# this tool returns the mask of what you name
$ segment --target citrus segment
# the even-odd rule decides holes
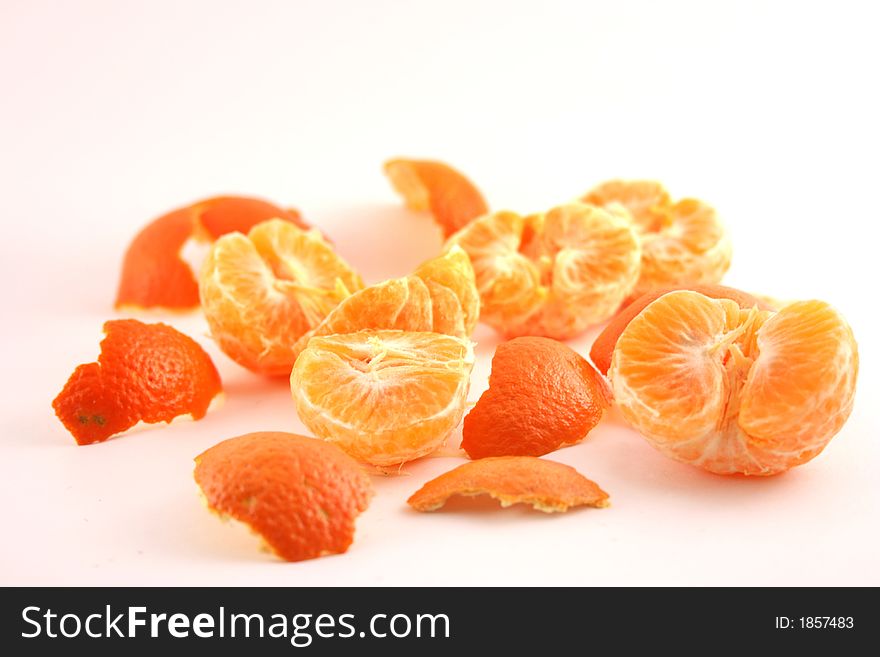
[[[435,332],[446,333],[452,335],[471,335],[478,321],[480,312],[480,299],[476,284],[475,272],[468,254],[458,246],[453,245],[440,256],[426,261],[415,270],[414,275],[424,280],[431,291],[434,309]],[[462,312],[463,333],[459,333],[457,317],[453,318],[448,314],[458,307]],[[451,321],[457,327],[453,329],[438,324]],[[458,306],[453,302],[452,297],[458,301]]]
[[[511,212],[501,212],[479,218],[451,237],[447,245],[459,245],[467,252],[473,264],[481,301],[480,318],[506,336],[538,335],[560,339],[567,339],[608,318],[631,292],[638,278],[640,262],[639,244],[629,220],[598,208],[579,203],[556,207],[544,214],[523,217]]]
[[[213,337],[224,352],[237,362],[253,371],[270,375],[288,375],[295,359],[294,345],[301,336],[316,326],[350,293],[363,287],[361,279],[346,262],[342,260],[316,230],[305,231],[288,222],[275,219],[256,225],[246,236],[239,233],[226,234],[214,243],[204,263],[199,282],[202,306]]]
[[[312,337],[329,335],[353,333],[365,329],[386,329],[416,331],[433,331],[433,319],[431,293],[423,281],[413,276],[388,280],[358,291],[341,301],[317,326],[300,337],[293,347],[294,356],[299,355]]]
[[[610,404],[610,390],[601,375],[583,358],[565,344],[543,337],[521,337],[499,345],[493,358],[488,388],[464,419],[462,448],[474,459],[496,456],[517,455],[539,456],[582,440],[599,421],[604,411]]]
[[[767,301],[737,289],[718,285],[701,285],[694,285],[656,288],[634,299],[612,318],[608,324],[594,341],[590,351],[591,360],[600,372],[606,374],[610,366],[613,350],[618,338],[631,320],[653,301],[669,292],[685,289],[700,293],[707,297],[719,299],[726,298],[737,302],[740,307],[745,308],[757,307],[763,310],[770,310],[774,309]]]
[[[822,448],[827,440],[841,429],[851,412],[858,369],[858,353],[851,329],[833,308],[821,301],[804,301],[789,304],[768,320],[757,334],[757,350],[766,357],[757,359],[744,388],[739,411],[739,424],[750,436],[753,449],[761,450],[769,460],[779,448],[778,436],[785,435],[785,448],[808,453]]]
[[[288,561],[297,561],[346,552],[354,538],[356,518],[366,509],[374,493],[370,479],[351,458],[333,445],[308,437],[278,432],[258,432],[225,440],[197,456],[194,477],[212,511],[245,523],[260,536],[275,554]]]
[[[608,495],[595,483],[583,476],[570,466],[529,456],[505,456],[486,458],[466,463],[428,482],[408,499],[408,505],[419,511],[428,512],[440,509],[452,495],[473,496],[486,494],[498,500],[503,507],[521,503],[529,504],[538,510],[549,513],[565,511],[574,506],[608,507]]]
[[[292,348],[296,356],[305,348],[312,336],[352,333],[364,329],[379,329],[434,332],[463,337],[470,335],[479,315],[479,299],[472,267],[467,256],[461,249],[454,247],[448,253],[423,263],[412,276],[385,281],[356,292],[339,303],[318,326],[303,335]]]
[[[308,228],[296,210],[284,209],[263,200],[246,197],[227,196],[207,199],[164,215],[145,226],[133,240],[125,254],[115,304],[117,308],[129,307],[142,308],[160,307],[178,310],[186,310],[196,307],[199,302],[198,285],[193,271],[180,254],[184,246],[192,238],[211,241],[224,234],[235,231],[246,232],[257,223],[275,217],[289,221],[303,228]]]
[[[402,197],[408,208],[417,211],[430,211],[447,236],[464,226],[471,220],[488,212],[488,207],[482,195],[475,185],[462,174],[451,167],[441,162],[427,160],[396,159],[386,162],[384,170],[393,187]]]
[[[133,320],[112,320],[104,324],[105,335],[97,362],[79,365],[53,403],[54,412],[80,445],[103,441],[132,427],[140,421],[147,423],[169,422],[178,416],[191,415],[195,420],[204,416],[212,400],[222,392],[220,378],[208,354],[191,338],[164,324],[146,324]]]
[[[335,443],[358,460],[378,466],[396,465],[429,454],[442,445],[450,432],[461,420],[474,359],[472,345],[467,340],[437,333],[384,330],[363,330],[354,333],[313,337],[297,359],[291,375],[291,389],[300,419],[315,435]]]
[[[851,411],[858,366],[857,345],[845,320],[827,304],[817,301],[793,303],[776,313],[754,307],[746,310],[730,299],[712,299],[696,292],[678,291],[665,294],[645,307],[623,330],[614,350],[609,374],[616,400],[625,419],[646,436],[655,447],[670,456],[720,474],[741,473],[757,475],[775,474],[807,461],[817,455],[842,426]]]

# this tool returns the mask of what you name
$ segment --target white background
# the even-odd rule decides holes
[[[879,584],[877,307],[878,43],[870,2],[458,2],[44,2],[3,0],[0,10],[0,165],[3,289],[0,483],[6,528],[0,541],[0,584],[403,584]],[[102,321],[115,316],[112,307],[122,253],[140,226],[168,209],[220,192],[253,194],[299,207],[372,282],[405,274],[440,248],[439,232],[430,220],[404,211],[380,173],[383,160],[396,154],[446,159],[473,176],[494,207],[530,212],[568,200],[603,178],[657,177],[676,194],[702,197],[718,207],[733,234],[735,256],[726,283],[781,298],[821,298],[833,303],[848,317],[860,342],[862,370],[852,419],[818,459],[785,475],[767,479],[722,478],[665,459],[612,414],[582,444],[550,455],[581,470],[611,493],[613,507],[552,516],[519,509],[416,514],[404,502],[423,482],[461,462],[450,456],[409,464],[402,476],[375,479],[379,495],[360,520],[355,543],[347,555],[288,565],[257,551],[255,538],[218,521],[202,508],[191,475],[193,456],[222,439],[253,430],[302,431],[285,382],[268,382],[234,365],[211,344],[199,314],[165,319],[205,343],[223,374],[227,403],[202,421],[153,428],[91,447],[77,447],[51,412],[51,401],[76,365],[96,358]],[[481,326],[471,400],[483,390],[497,337]],[[571,344],[585,354],[596,330]]]

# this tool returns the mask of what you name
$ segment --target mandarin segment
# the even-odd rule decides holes
[[[488,206],[481,193],[474,184],[461,173],[448,165],[438,161],[406,159],[394,159],[385,163],[384,170],[394,188],[403,199],[407,207],[416,211],[430,211],[443,230],[444,236],[447,237],[464,226],[473,219],[488,212]]]
[[[625,419],[647,437],[653,446],[669,456],[720,474],[771,475],[813,459],[843,426],[851,411],[858,368],[858,350],[851,331],[843,317],[822,301],[794,302],[777,312],[752,307],[747,310],[731,299],[713,299],[692,291],[676,291],[663,295],[645,307],[622,331],[614,350],[609,374],[616,400]]]
[[[423,263],[412,276],[388,280],[363,289],[342,300],[317,326],[300,337],[292,348],[296,357],[314,336],[352,333],[364,329],[379,329],[442,333],[464,338],[470,335],[479,315],[479,299],[472,267],[467,256],[461,249],[455,247],[447,253]]]
[[[164,324],[145,324],[135,320],[114,320],[106,322],[98,361],[78,366],[53,403],[54,412],[80,445],[101,442],[132,427],[140,421],[147,423],[169,422],[178,416],[191,415],[195,420],[204,417],[213,399],[222,392],[220,378],[208,354],[191,338]]]
[[[220,515],[243,522],[259,535],[276,555],[288,561],[298,561],[346,552],[354,539],[356,518],[366,509],[374,493],[370,479],[351,458],[335,446],[313,438],[280,432],[257,432],[225,440],[196,457],[194,477],[210,509]]]
[[[248,234],[233,233],[217,239],[206,259],[200,277],[200,291],[202,306],[213,337],[224,352],[238,363],[255,372],[276,376],[288,376],[295,360],[294,345],[301,336],[318,325],[350,293],[363,287],[360,276],[334,252],[317,231],[305,231],[286,221],[271,220],[254,226]]]
[[[429,512],[443,507],[449,498],[455,495],[467,496],[488,495],[499,501],[503,507],[524,503],[546,513],[563,512],[574,506],[607,507],[609,496],[594,482],[588,479],[569,466],[559,463],[528,456],[503,456],[486,458],[466,463],[428,482],[408,499],[408,504],[418,511]]]
[[[559,339],[570,338],[611,316],[633,289],[639,276],[640,248],[636,235],[628,219],[583,203],[574,203],[554,208],[544,214],[523,217],[511,212],[501,212],[479,218],[451,237],[447,245],[460,245],[468,254],[473,264],[481,300],[480,318],[506,336],[537,335]]]
[[[293,346],[293,354],[297,358],[312,338],[329,335],[353,333],[365,329],[381,329],[419,331],[432,331],[433,323],[431,293],[423,281],[415,276],[388,280],[360,290],[343,300],[313,329],[301,336]]]
[[[696,285],[654,288],[633,300],[615,315],[595,340],[590,351],[591,360],[600,372],[607,374],[611,361],[613,351],[619,337],[630,321],[652,302],[667,293],[678,290],[690,290],[711,298],[720,299],[726,298],[735,301],[742,308],[758,307],[763,310],[771,310],[775,308],[767,300],[733,288],[717,285]]]
[[[757,333],[757,350],[766,357],[757,359],[749,374],[742,398],[739,413],[739,423],[751,438],[754,446],[771,448],[784,426],[785,445],[793,450],[809,450],[820,446],[824,436],[833,436],[840,430],[851,412],[858,369],[858,354],[852,330],[835,309],[823,302],[816,300],[790,303],[768,320]]]
[[[291,390],[300,419],[314,434],[339,446],[358,460],[377,466],[392,466],[427,455],[440,447],[462,418],[474,357],[471,343],[467,340],[437,333],[387,330],[363,330],[354,333],[313,337],[297,359],[291,375]]]
[[[189,310],[199,305],[198,285],[193,271],[181,255],[184,245],[191,239],[212,241],[224,234],[237,231],[246,232],[257,223],[272,218],[280,218],[307,229],[297,210],[283,209],[266,201],[248,197],[227,196],[206,199],[159,217],[141,230],[129,246],[124,257],[115,305],[117,309],[130,307],[139,309],[159,307],[176,310]]]
[[[506,455],[538,456],[581,441],[600,420],[604,411],[610,404],[610,390],[601,375],[583,358],[565,344],[543,337],[521,337],[499,345],[493,358],[488,388],[464,419],[462,447],[472,459]]]
[[[475,272],[468,254],[460,247],[453,245],[440,256],[426,261],[415,270],[414,275],[425,281],[432,293],[434,309],[435,332],[446,333],[452,335],[471,335],[478,321],[480,313],[480,299],[476,284]],[[452,321],[457,328],[457,318],[451,319],[448,313],[455,312],[456,306],[463,314],[462,321],[464,333],[457,333],[458,329],[443,328],[439,323]],[[457,306],[451,299],[458,300]]]

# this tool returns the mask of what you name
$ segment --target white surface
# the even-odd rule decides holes
[[[875,74],[880,52],[868,3],[807,3],[495,2],[5,2],[0,9],[0,179],[3,189],[1,273],[3,288],[0,492],[7,503],[0,552],[0,584],[405,584],[878,584],[878,465],[877,154],[880,150]],[[168,320],[206,344],[222,373],[228,397],[225,407],[201,421],[151,429],[92,447],[78,448],[53,415],[50,403],[77,364],[95,359],[102,321],[111,317],[121,254],[139,226],[172,207],[221,192],[253,194],[294,205],[335,238],[340,251],[372,281],[404,274],[439,248],[439,234],[430,221],[403,211],[380,172],[383,159],[400,154],[447,159],[476,179],[494,206],[533,211],[566,200],[609,176],[649,176],[665,181],[674,194],[705,197],[723,212],[734,238],[734,262],[726,283],[783,298],[817,297],[831,301],[848,317],[860,342],[862,369],[854,414],[820,458],[783,476],[767,479],[720,478],[665,459],[612,415],[585,442],[549,457],[575,465],[611,493],[613,507],[551,517],[516,509],[419,515],[403,503],[423,482],[460,462],[438,457],[407,466],[406,475],[375,480],[379,495],[359,522],[356,541],[348,555],[285,565],[257,552],[254,540],[218,522],[201,507],[191,475],[192,457],[221,439],[254,430],[302,430],[284,382],[268,383],[230,363],[206,338],[199,315]],[[472,400],[483,390],[496,337],[481,326]],[[571,343],[585,353],[595,332]]]

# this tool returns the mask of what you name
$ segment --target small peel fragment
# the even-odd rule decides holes
[[[214,401],[222,395],[222,384],[218,373],[210,357],[198,343],[172,327],[161,323],[147,324],[134,320],[112,320],[104,324],[105,337],[100,344],[101,352],[96,362],[79,365],[53,402],[56,415],[80,445],[102,442],[113,436],[127,431],[141,423],[151,424],[171,421],[186,415],[196,420],[205,416]]]
[[[609,495],[594,482],[588,479],[569,466],[556,462],[528,456],[505,456],[485,458],[465,463],[428,482],[408,499],[407,503],[417,511],[428,512],[439,510],[454,495],[469,496],[488,495],[497,500],[505,507],[520,503],[528,504],[537,510],[547,513],[563,512],[574,506],[609,507]]]

